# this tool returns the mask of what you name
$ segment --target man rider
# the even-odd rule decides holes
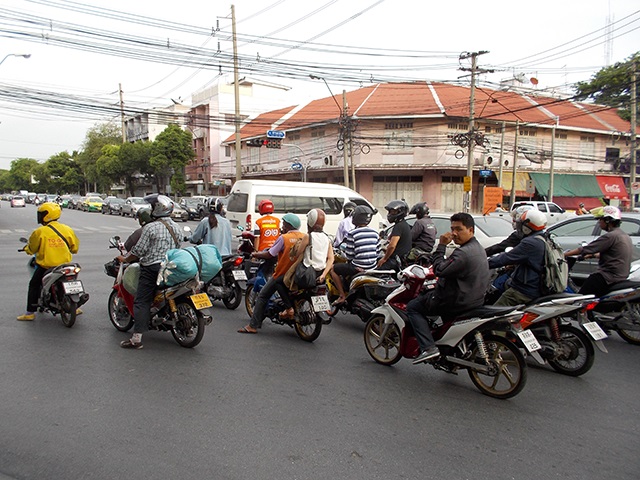
[[[347,233],[353,229],[354,227],[351,216],[353,212],[357,205],[353,202],[345,202],[343,209],[344,218],[340,222],[337,229],[333,245],[334,247],[338,248],[344,239]]]
[[[144,226],[152,221],[151,215],[149,210],[143,208],[138,212],[137,217],[140,227],[133,232],[126,240],[124,243],[124,247],[126,251],[130,251],[133,248],[140,238]]]
[[[407,214],[409,209],[407,204],[402,200],[393,200],[386,205],[387,215],[387,220],[394,225],[389,236],[389,242],[385,251],[383,258],[379,260],[377,266],[381,269],[392,269],[398,271],[401,269],[401,262],[411,249],[411,228],[405,220]]]
[[[271,248],[263,251],[257,251],[252,253],[253,258],[269,260],[277,258],[275,270],[272,276],[262,288],[259,293],[254,306],[252,316],[249,324],[238,330],[238,333],[244,333],[253,334],[257,333],[257,329],[260,328],[265,317],[265,309],[268,302],[272,295],[277,291],[282,292],[281,297],[284,303],[289,300],[288,290],[284,283],[284,276],[295,261],[290,254],[291,248],[306,235],[299,231],[301,224],[299,217],[292,213],[286,213],[282,218],[282,224],[283,232]],[[285,304],[288,310],[292,305]]]
[[[126,256],[121,255],[116,258],[121,262],[128,263],[139,261],[140,265],[140,275],[134,301],[133,315],[134,319],[134,329],[132,337],[120,344],[122,348],[135,349],[142,348],[142,335],[149,330],[149,324],[151,317],[150,311],[157,285],[157,277],[168,250],[180,247],[181,231],[177,224],[170,219],[175,204],[168,197],[156,193],[144,197],[144,201],[150,204],[150,214],[153,221],[144,226],[139,240]]]
[[[261,217],[256,220],[256,227],[254,232],[255,236],[255,250],[262,251],[267,249],[273,246],[280,235],[280,219],[272,215],[274,211],[274,205],[271,200],[265,199],[259,202],[258,209]]]
[[[215,245],[222,257],[232,255],[232,235],[231,224],[225,217],[224,205],[219,198],[214,197],[209,199],[207,208],[209,212],[208,216],[202,219],[189,239],[190,242],[195,244],[199,243]]]
[[[426,316],[458,315],[466,311],[483,306],[484,296],[489,280],[489,270],[485,255],[481,245],[474,236],[475,224],[472,216],[466,213],[456,213],[451,218],[451,232],[447,232],[440,236],[439,243],[433,256],[433,271],[438,278],[435,288],[410,301],[407,305],[407,315],[413,327],[421,352],[412,363],[417,364],[437,359],[440,354],[432,335]],[[449,256],[445,258],[447,245],[453,240],[458,245]]]
[[[72,228],[57,221],[61,215],[61,208],[59,204],[51,202],[45,202],[37,207],[37,222],[42,225],[33,231],[24,249],[28,255],[35,255],[35,269],[29,283],[26,312],[16,318],[20,321],[34,321],[42,286],[42,280],[47,270],[60,265],[71,262],[73,254],[77,253],[79,248],[79,241]],[[83,313],[78,309],[77,314]]]
[[[576,248],[565,252],[565,257],[577,255],[594,255],[599,254],[598,270],[587,278],[580,289],[579,294],[593,294],[600,297],[608,292],[612,284],[625,280],[629,275],[632,258],[633,246],[629,235],[620,228],[621,220],[621,214],[619,208],[612,206],[605,206],[601,211],[594,213],[598,223],[599,228],[606,232],[585,246]]]
[[[534,207],[530,205],[522,205],[511,211],[512,223],[514,230],[507,238],[495,245],[485,248],[485,252],[488,257],[505,251],[509,247],[514,247],[519,244],[524,235],[523,235],[522,231],[518,226],[518,222],[520,222],[522,214],[527,210],[532,210]]]
[[[412,248],[408,256],[409,261],[417,259],[420,255],[425,253],[430,254],[433,250],[437,234],[436,226],[433,221],[429,216],[429,208],[426,202],[419,202],[413,206],[409,213],[416,215],[416,220],[411,228]]]
[[[523,236],[521,240],[511,251],[488,258],[489,268],[496,268],[508,265],[517,265],[506,284],[507,288],[495,304],[505,306],[525,304],[541,296],[541,275],[545,265],[545,243],[539,239],[535,238],[543,234],[547,223],[545,214],[537,210],[525,210],[516,224]]]

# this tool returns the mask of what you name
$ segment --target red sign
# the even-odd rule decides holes
[[[627,189],[622,178],[618,177],[600,176],[596,176],[596,178],[605,198],[608,199],[627,199]]]

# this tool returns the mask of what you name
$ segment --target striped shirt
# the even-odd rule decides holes
[[[381,255],[381,249],[379,241],[379,236],[377,232],[371,228],[367,227],[358,227],[347,233],[343,242],[345,249],[345,253],[349,261],[355,266],[364,269],[370,269],[375,267],[378,259]]]
[[[139,258],[141,266],[147,266],[161,263],[165,258],[168,250],[173,249],[180,248],[180,244],[175,241],[168,228],[172,229],[179,242],[183,235],[176,223],[169,219],[159,219],[149,223],[144,226],[140,238],[130,253]]]

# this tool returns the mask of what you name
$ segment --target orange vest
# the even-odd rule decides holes
[[[296,259],[290,259],[290,250],[297,242],[297,241],[305,236],[304,232],[296,231],[291,231],[282,235],[284,243],[284,248],[278,255],[277,264],[273,276],[276,277],[284,275],[289,269]]]
[[[256,220],[256,224],[259,231],[258,249],[256,250],[261,251],[273,246],[280,234],[280,219],[270,215],[266,215]]]

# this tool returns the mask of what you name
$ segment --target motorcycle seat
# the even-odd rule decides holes
[[[623,281],[612,284],[611,287],[607,293],[608,294],[614,291],[625,289],[635,289],[640,288],[640,282],[628,280],[623,280]]]
[[[540,297],[531,301],[526,304],[527,306],[536,304],[556,299],[574,297],[582,297],[583,295],[576,293],[571,293],[561,292],[559,293],[553,294]]]
[[[480,307],[464,312],[453,317],[449,316],[447,321],[456,321],[469,319],[474,318],[486,318],[506,314],[515,310],[519,307],[517,306],[499,306],[488,305]],[[445,320],[445,317],[442,318]]]

